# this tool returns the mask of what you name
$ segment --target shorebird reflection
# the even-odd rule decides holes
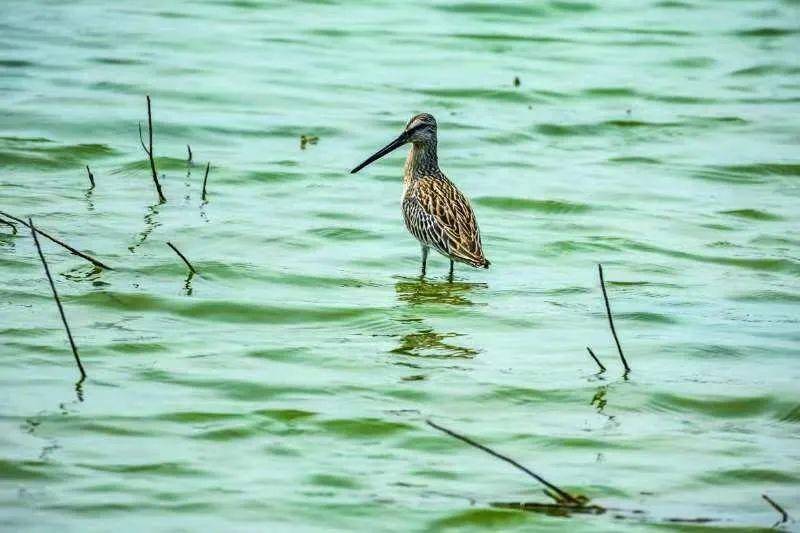
[[[438,282],[415,278],[404,278],[397,282],[395,286],[398,299],[411,305],[434,304],[464,305],[466,306],[475,305],[468,297],[470,292],[476,289],[484,289],[489,286],[484,283],[448,282]]]
[[[406,326],[413,325],[414,330],[400,336],[400,344],[390,352],[397,354],[416,357],[435,358],[472,358],[480,354],[478,349],[457,344],[452,340],[465,335],[457,332],[440,332],[424,322],[424,318],[410,312],[418,305],[439,305],[468,306],[475,305],[468,297],[470,292],[476,289],[486,288],[486,284],[480,283],[445,282],[430,282],[423,279],[411,279],[405,278],[397,282],[395,287],[398,300],[409,305],[408,311],[398,321]]]

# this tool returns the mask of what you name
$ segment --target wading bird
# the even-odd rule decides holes
[[[402,201],[402,209],[406,228],[420,242],[422,257],[421,275],[425,276],[428,251],[432,247],[450,260],[449,278],[452,282],[454,261],[462,262],[477,268],[488,268],[490,264],[483,254],[479,228],[473,211],[466,197],[445,175],[439,168],[437,154],[437,125],[433,116],[425,113],[412,116],[401,135],[353,169],[350,173],[355,173],[371,163],[407,143],[413,144],[404,167],[404,189]]]

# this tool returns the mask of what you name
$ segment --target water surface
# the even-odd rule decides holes
[[[436,531],[458,529],[598,531],[769,527],[779,516],[760,498],[763,492],[799,515],[800,209],[800,37],[797,2],[618,2],[245,2],[7,2],[0,18],[0,209],[25,218],[115,267],[102,272],[47,242],[44,246],[89,376],[78,399],[74,364],[31,238],[0,226],[0,519],[3,529],[135,529]],[[403,229],[400,208],[402,154],[395,154],[352,176],[347,170],[395,136],[414,112],[431,111],[440,122],[440,164],[474,202],[491,270],[457,269],[454,283],[446,283],[447,261],[431,256],[426,281],[418,280],[419,247]],[[491,445],[564,487],[620,512],[566,518],[492,508],[491,502],[547,501],[539,486],[516,470],[423,424],[427,417]],[[153,95],[155,150],[168,202],[159,206],[138,139],[137,122],[146,119],[144,95]],[[603,263],[620,336],[634,371],[622,380],[597,281],[596,263]],[[165,242],[174,242],[199,270],[193,278]],[[584,350],[590,345],[610,370],[601,377]],[[207,204],[199,196],[205,162],[211,161]],[[681,525],[672,519],[710,519],[711,523]],[[88,190],[87,163],[98,185]],[[301,148],[301,135],[319,137]]]

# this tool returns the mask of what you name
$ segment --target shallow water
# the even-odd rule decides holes
[[[685,528],[768,528],[779,516],[760,497],[765,493],[799,516],[800,199],[800,31],[798,2],[458,2],[151,2],[112,7],[105,2],[7,2],[0,19],[0,209],[35,223],[116,268],[101,272],[45,241],[44,247],[89,375],[78,398],[73,386],[78,374],[29,233],[0,228],[0,523],[4,529],[122,529],[423,530],[468,529],[606,531],[681,528],[672,519],[711,519]],[[473,201],[492,268],[486,272],[457,267],[455,283],[446,283],[447,261],[431,256],[428,280],[418,280],[419,248],[403,227],[399,207],[402,155],[395,154],[352,176],[348,170],[397,134],[411,114],[422,110],[438,117],[441,166]],[[492,508],[490,502],[547,501],[538,484],[507,465],[425,426],[428,417],[517,459],[549,480],[614,510],[602,515],[561,517]],[[168,202],[158,206],[138,138],[137,122],[146,119],[144,94],[152,94],[157,160]],[[622,379],[598,284],[596,263],[603,263],[616,324],[634,372]],[[200,271],[192,279],[166,242],[174,242]],[[205,162],[211,161],[207,204],[199,198]],[[591,346],[610,370],[598,376],[586,346]],[[88,191],[87,163],[98,184]],[[301,149],[301,134],[320,137]],[[186,143],[191,145],[195,162],[186,164]]]

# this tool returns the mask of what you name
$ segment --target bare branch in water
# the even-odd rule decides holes
[[[623,353],[615,328],[608,298],[605,286],[602,264],[598,264],[598,268],[601,287],[603,295],[608,319],[611,331],[614,339],[625,371],[626,376],[631,370]]]
[[[38,228],[35,230],[38,234],[43,236],[68,250],[69,252],[86,260],[98,267],[109,270],[113,270],[112,268],[98,260],[76,249]],[[19,218],[4,212],[0,211],[0,215],[18,222],[29,228],[30,228],[29,223]]]
[[[146,96],[147,103],[148,125],[148,144],[149,148],[145,146],[142,136],[141,124],[139,124],[139,133],[141,145],[148,157],[150,165],[152,177],[156,188],[159,199],[159,203],[163,203],[167,201],[164,195],[158,177],[153,152],[153,130],[152,123],[151,102],[150,95]]]
[[[589,354],[596,363],[600,369],[600,373],[605,372],[606,368],[600,361],[594,353],[591,348],[587,346],[586,348]]]
[[[0,218],[0,224],[2,224],[6,225],[10,227],[12,231],[12,234],[15,235],[18,233],[17,227],[11,222]]]
[[[143,149],[149,157],[150,153],[144,142],[142,135],[141,122],[138,122],[138,127],[140,143]]]
[[[95,182],[94,177],[88,165],[86,165],[86,168],[88,176],[91,186],[90,188],[93,189],[95,188]]]
[[[547,487],[546,494],[560,504],[565,504],[580,507],[584,506],[588,500],[582,496],[574,496],[561,489],[530,470],[516,461],[489,448],[475,441],[470,438],[443,427],[429,420],[425,420],[427,424],[434,428],[485,452],[508,463],[532,477]]]
[[[191,273],[196,273],[197,271],[189,261],[171,242],[167,242],[166,244],[180,257],[189,269]]]
[[[210,168],[210,162],[208,162],[206,167],[205,172],[202,189],[202,201],[206,201],[207,200],[206,195],[206,189],[208,176]]]
[[[35,227],[30,217],[28,220],[28,226],[31,230],[32,235],[39,256],[43,265],[46,276],[48,280],[62,320],[74,357],[81,375],[80,384],[86,377],[86,373],[79,356],[77,347],[72,336],[64,311],[48,266],[37,236],[38,231]]]
[[[762,498],[774,508],[777,512],[781,514],[781,519],[773,525],[773,527],[785,523],[789,520],[789,516],[787,512],[781,506],[768,496],[766,494],[762,494]]]

